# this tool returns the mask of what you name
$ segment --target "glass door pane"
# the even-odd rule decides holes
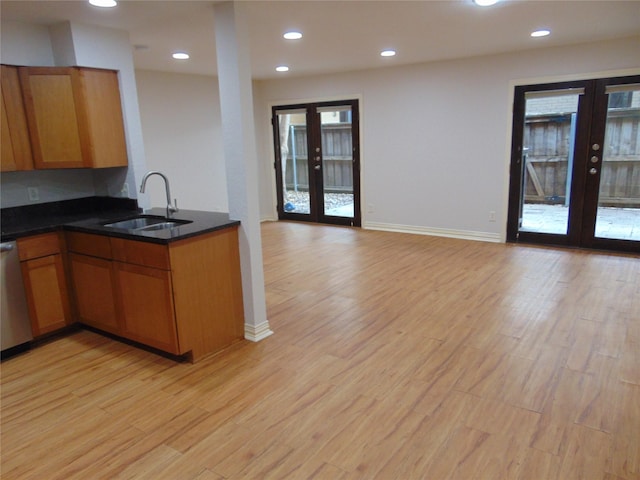
[[[640,85],[624,85],[607,88],[608,102],[600,179],[595,231],[595,237],[601,238],[640,241]],[[590,160],[589,168],[595,174],[597,170],[598,158],[595,154]]]
[[[522,183],[520,203],[519,231],[563,235],[567,235],[569,227],[569,213],[578,105],[582,89],[534,92],[525,94],[525,113],[522,156]]]
[[[352,111],[351,106],[317,107],[317,111],[320,115],[320,127],[322,148],[321,153],[323,215],[332,216],[354,218],[354,212],[353,150],[352,118]],[[314,164],[314,168],[321,170],[317,160]]]
[[[276,190],[278,194],[277,209],[279,219],[357,226],[361,226],[359,162],[359,124],[357,99],[331,102],[290,105],[272,108],[272,121],[274,137]]]
[[[511,155],[507,241],[526,242],[634,252],[640,252],[640,75],[520,86],[514,89],[513,130]]]
[[[281,111],[277,113],[280,153],[280,158],[282,175],[283,199],[283,208],[286,213],[310,215],[308,156],[306,109],[297,110]]]

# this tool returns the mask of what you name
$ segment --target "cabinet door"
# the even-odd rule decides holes
[[[59,329],[69,324],[71,320],[67,289],[62,258],[61,254],[57,254],[21,262],[23,276],[27,297],[33,333],[36,336]]]
[[[32,146],[35,167],[40,169],[57,168],[77,168],[86,166],[89,152],[82,146],[79,125],[85,121],[80,103],[80,79],[77,69],[71,68],[37,67],[21,67],[19,71]]]
[[[87,121],[85,134],[88,138],[91,151],[91,167],[96,168],[127,166],[128,163],[120,93],[117,71],[94,69],[88,69],[82,68],[80,71],[85,99]]]
[[[2,94],[1,109],[1,122],[0,126],[1,132],[1,171],[33,170],[33,160],[26,119],[25,108],[23,102],[17,67],[2,65],[1,70],[1,90]]]
[[[122,336],[173,354],[180,354],[177,335],[171,281],[171,271],[163,270],[118,262],[114,262],[117,280],[117,295],[122,315]]]
[[[192,352],[192,360],[196,361],[201,357],[228,346],[244,337],[244,314],[237,228],[235,227],[171,243],[169,248],[172,268],[172,283],[177,322],[181,349]]]
[[[120,334],[115,297],[113,261],[72,253],[69,256],[73,281],[78,318],[80,322],[111,333]]]
[[[89,167],[98,168],[124,166],[128,165],[120,91],[117,71],[75,67],[20,67],[19,71],[32,146],[35,167],[40,169]]]

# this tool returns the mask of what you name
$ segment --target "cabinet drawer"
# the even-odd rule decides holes
[[[68,251],[106,259],[112,259],[112,251],[109,237],[105,236],[81,233],[77,232],[67,232],[66,236],[67,240],[67,247]]]
[[[59,254],[61,251],[58,233],[48,233],[18,239],[17,241],[19,256],[21,261],[52,255]]]
[[[112,237],[111,240],[113,259],[125,263],[151,267],[167,270],[171,270],[170,266],[169,251],[167,246],[145,242],[128,240]]]

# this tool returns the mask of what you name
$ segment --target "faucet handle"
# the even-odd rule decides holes
[[[166,209],[166,216],[167,218],[171,218],[173,213],[178,212],[179,210],[177,206],[177,199],[174,199],[174,204],[168,203]]]

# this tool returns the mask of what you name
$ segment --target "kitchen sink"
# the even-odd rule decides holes
[[[165,219],[160,217],[154,217],[145,216],[139,217],[131,218],[103,224],[103,226],[107,227],[116,228],[122,229],[133,230],[146,227],[155,224],[160,223],[165,221]]]
[[[133,231],[155,231],[173,228],[186,224],[191,223],[191,221],[183,220],[168,219],[164,217],[152,216],[137,216],[139,217],[129,218],[103,224],[104,227]]]
[[[190,222],[167,221],[162,221],[164,222],[157,223],[135,229],[138,231],[152,231],[163,230],[169,228],[173,228]]]

